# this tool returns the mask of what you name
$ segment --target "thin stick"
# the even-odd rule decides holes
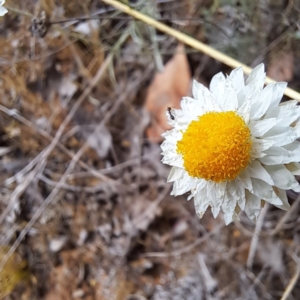
[[[248,74],[253,70],[246,65],[232,58],[227,55],[222,53],[207,45],[189,36],[158,21],[153,18],[133,9],[126,5],[116,0],[102,0],[102,2],[108,4],[141,21],[155,28],[160,31],[165,33],[175,38],[189,46],[200,51],[209,56],[233,68],[242,67],[244,72]],[[300,94],[294,90],[290,88],[286,88],[285,95],[293,99],[300,101]],[[266,77],[266,83],[275,82],[272,78]]]
[[[296,270],[288,285],[283,294],[281,298],[281,300],[287,300],[292,291],[299,278],[300,274],[300,265],[298,262]]]
[[[252,267],[254,258],[258,243],[260,233],[262,228],[263,222],[269,207],[268,203],[265,203],[265,205],[263,209],[262,209],[257,221],[254,233],[251,241],[250,248],[247,261],[247,266],[250,270]]]

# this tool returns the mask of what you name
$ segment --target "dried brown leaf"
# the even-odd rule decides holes
[[[152,114],[152,121],[150,126],[147,131],[148,138],[154,141],[161,141],[161,135],[165,130],[170,129],[169,125],[167,123],[166,111],[168,107],[179,107],[180,101],[182,97],[188,94],[190,85],[191,77],[187,58],[185,52],[185,47],[181,44],[177,46],[176,52],[171,60],[166,65],[163,72],[156,74],[148,90],[146,101],[146,109]]]

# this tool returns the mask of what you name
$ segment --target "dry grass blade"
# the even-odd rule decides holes
[[[154,27],[159,30],[169,35],[174,37],[180,41],[186,44],[225,64],[233,68],[242,67],[245,73],[248,74],[253,70],[246,65],[203,43],[187,35],[164,24],[148,16],[141,13],[118,1],[114,0],[101,0],[104,2],[130,15],[139,20],[144,22],[149,25]],[[286,88],[285,93],[289,98],[300,100],[300,94],[294,90],[290,88]],[[274,80],[268,77],[266,79],[266,83],[274,82]]]
[[[250,269],[252,268],[254,258],[258,243],[260,233],[262,228],[263,222],[269,207],[268,203],[265,203],[265,205],[263,209],[261,211],[256,224],[254,233],[252,238],[249,252],[246,266]]]
[[[287,300],[293,289],[298,281],[300,274],[300,265],[298,261],[297,265],[296,270],[288,285],[281,298],[281,300]]]

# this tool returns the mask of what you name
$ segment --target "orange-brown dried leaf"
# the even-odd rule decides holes
[[[149,111],[152,117],[152,121],[150,126],[147,130],[147,137],[153,141],[162,141],[161,134],[165,131],[171,128],[167,123],[166,111],[168,107],[174,107],[178,108],[182,97],[188,95],[190,86],[191,77],[187,58],[185,52],[185,47],[181,44],[177,46],[176,52],[171,60],[166,65],[164,69],[161,73],[157,73],[149,87],[145,105],[147,110]]]

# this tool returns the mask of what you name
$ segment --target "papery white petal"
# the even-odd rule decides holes
[[[266,165],[270,165],[287,164],[296,161],[300,161],[300,153],[297,151],[289,151],[286,149],[282,147],[273,146],[264,152],[268,155],[261,158],[259,158],[260,162]]]
[[[264,64],[259,64],[261,65],[256,66],[249,75],[249,76],[246,81],[246,85],[251,85],[257,89],[262,89],[264,85],[266,76],[266,74],[264,71]]]
[[[202,218],[203,215],[207,209],[210,203],[210,198],[206,197],[207,193],[205,188],[204,188],[196,194],[194,198],[194,202],[195,210],[199,218]]]
[[[191,189],[191,193],[188,197],[188,201],[189,200],[194,197],[196,196],[194,195],[201,193],[202,190],[206,187],[207,183],[207,181],[203,179],[198,179],[196,185],[196,186]]]
[[[180,156],[176,156],[164,155],[161,161],[165,164],[169,164],[168,165],[180,168],[183,168],[184,166],[183,158]]]
[[[293,129],[297,136],[298,139],[300,136],[300,123],[299,123],[297,124],[296,125]]]
[[[300,186],[299,184],[296,180],[293,174],[283,165],[271,165],[267,166],[266,164],[265,168],[272,178],[275,186],[285,190],[292,189],[298,192],[300,192]]]
[[[224,200],[227,183],[225,182],[218,183],[212,182],[208,182],[208,186],[207,184],[208,189],[207,192],[208,192],[207,197],[210,197],[211,201],[212,212],[215,218],[219,212]]]
[[[239,179],[238,177],[236,180],[235,178],[236,191],[238,195],[237,198],[237,202],[239,207],[243,210],[244,210],[246,201],[245,193],[245,189],[243,185]]]
[[[229,225],[233,220],[233,215],[235,214],[227,213],[225,214],[224,215],[224,220],[226,225]]]
[[[262,199],[270,203],[271,204],[278,205],[282,205],[282,201],[280,199],[276,194],[271,186],[263,181],[259,179],[252,178],[253,194],[261,199]]]
[[[233,83],[235,89],[237,93],[239,93],[241,89],[245,86],[244,76],[242,67],[240,67],[235,69],[230,73],[229,77],[231,78],[231,79]]]
[[[259,153],[268,149],[275,144],[273,140],[263,139],[258,139],[254,138],[252,141],[252,152],[255,153]]]
[[[171,194],[172,195],[176,196],[181,195],[189,191],[194,187],[195,187],[197,183],[197,179],[195,178],[190,177],[186,172],[181,179],[176,180],[173,184],[173,188]]]
[[[176,180],[182,179],[185,176],[183,175],[187,172],[184,169],[176,167],[172,167],[168,177],[167,180],[167,182],[172,182]]]
[[[238,178],[244,187],[251,192],[253,191],[253,188],[251,178],[247,168],[240,174],[239,174]]]
[[[275,85],[275,87],[273,93],[272,102],[269,108],[271,109],[278,106],[283,96],[285,90],[287,86],[287,83],[285,82],[277,82]]]
[[[277,125],[272,128],[264,135],[263,136],[264,139],[267,140],[273,141],[273,145],[276,146],[283,146],[289,144],[293,142],[297,139],[297,135],[295,131],[290,127],[282,126],[277,126]]]
[[[238,102],[237,93],[233,83],[230,77],[227,77],[226,80],[225,88],[223,98],[223,104],[222,106],[224,111],[236,111],[238,107]]]
[[[270,84],[266,86],[261,93],[259,98],[257,98],[257,105],[253,104],[251,110],[250,116],[251,120],[257,120],[261,118],[266,112],[268,109],[272,101],[272,97],[274,86],[274,84]]]
[[[273,127],[277,124],[278,120],[274,118],[272,119],[267,119],[253,121],[251,119],[249,125],[252,135],[255,137],[260,137],[262,136]]]
[[[288,100],[290,101],[281,102],[279,106],[275,106],[271,108],[269,108],[265,116],[265,118],[279,118],[283,116],[288,112],[292,110],[297,107],[298,101],[299,100]]]
[[[298,175],[299,177],[300,173],[300,163],[296,162],[292,162],[290,163],[285,165],[288,170],[294,175]]]
[[[251,105],[250,101],[245,101],[240,107],[237,112],[239,116],[240,115],[243,118],[246,124],[248,124],[250,119],[250,115]]]
[[[277,205],[275,206],[281,209],[286,211],[289,210],[290,206],[286,193],[286,191],[282,189],[274,187],[274,189],[276,193],[281,200],[283,204],[281,205]]]
[[[190,97],[184,97],[181,102],[181,107],[184,113],[191,117],[189,121],[205,113],[206,111],[206,109],[198,101]]]
[[[174,142],[172,143],[176,144],[178,140],[182,139],[182,132],[175,129],[171,129],[171,130],[164,132],[161,136],[165,138],[168,142]]]
[[[252,161],[247,168],[250,176],[252,178],[256,178],[261,180],[269,184],[270,185],[274,185],[274,182],[271,176],[261,164],[259,161],[255,160],[256,161]]]
[[[210,83],[210,84],[209,88],[213,95],[220,108],[223,109],[223,100],[225,88],[226,81],[225,77],[222,72],[220,72],[213,76],[213,77]]]
[[[203,85],[194,80],[193,83],[192,89],[192,93],[195,99],[197,99],[199,101],[199,105],[201,105],[201,108],[206,111],[204,112],[213,111],[221,111],[220,107],[218,106],[216,101],[214,98],[212,93]]]
[[[225,190],[223,203],[222,204],[222,210],[225,214],[229,214],[233,215],[237,204],[237,200],[239,195],[239,189],[237,189],[235,180],[230,182],[227,182],[226,190]]]
[[[282,119],[280,122],[278,122],[278,126],[289,126],[300,117],[300,107],[297,107],[290,111],[287,111],[279,117]]]
[[[245,212],[248,217],[252,220],[255,221],[257,218],[260,212],[261,206],[261,199],[247,191],[246,192],[246,199]]]

